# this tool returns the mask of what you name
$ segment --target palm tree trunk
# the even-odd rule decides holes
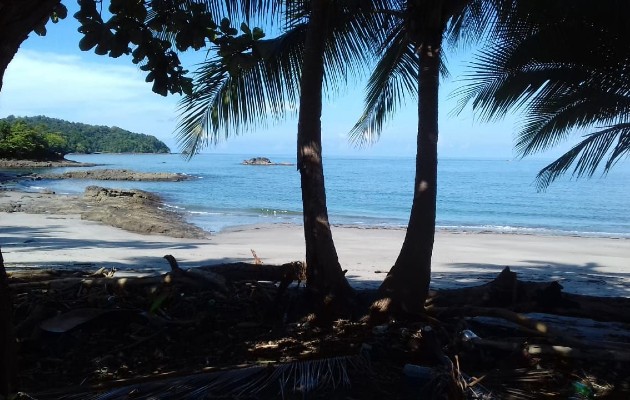
[[[418,115],[419,119],[417,142],[416,171],[413,201],[405,239],[396,262],[379,289],[383,297],[391,298],[393,307],[409,313],[421,313],[424,309],[424,304],[428,294],[431,275],[431,262],[435,231],[437,187],[438,102],[439,72],[440,61],[439,52],[442,37],[438,37],[434,42],[434,46],[421,46],[419,59],[420,69],[418,81],[419,89]]]
[[[301,175],[304,229],[306,249],[306,261],[307,289],[316,302],[320,302],[326,298],[330,299],[337,298],[342,302],[352,291],[341,269],[333,240],[328,218],[323,170],[321,132],[322,90],[324,70],[324,44],[329,0],[313,0],[311,4],[311,13],[306,36],[302,73],[297,142],[297,165]]]
[[[7,274],[4,266],[4,262],[1,249],[0,250],[0,398],[8,398],[10,393],[15,390],[13,386],[16,373],[16,346],[12,323],[12,306],[11,297],[9,291]]]

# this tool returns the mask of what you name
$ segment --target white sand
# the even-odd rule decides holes
[[[83,264],[82,268],[111,267],[141,269],[147,268],[168,269],[168,264],[161,256],[171,253],[185,267],[239,261],[252,261],[251,248],[265,263],[272,264],[304,259],[304,243],[302,227],[287,225],[266,225],[236,229],[218,234],[207,240],[176,239],[168,237],[142,235],[84,220],[74,215],[26,214],[27,213],[0,213],[0,244],[7,267],[40,267]],[[433,263],[433,285],[439,287],[479,284],[495,276],[504,266],[509,266],[525,280],[560,280],[566,290],[586,294],[630,297],[630,240],[622,239],[478,233],[437,232]],[[355,286],[377,287],[395,260],[404,237],[404,230],[333,227],[333,234],[342,266]]]

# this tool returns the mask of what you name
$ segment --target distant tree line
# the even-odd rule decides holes
[[[98,152],[121,153],[169,153],[170,149],[161,141],[150,135],[135,133],[116,127],[99,126],[73,122],[41,116],[29,117],[18,117],[10,116],[0,120],[0,157],[9,158],[52,159],[62,158],[67,153],[93,153]]]

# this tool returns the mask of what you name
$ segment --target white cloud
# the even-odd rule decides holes
[[[86,62],[79,56],[21,50],[10,64],[4,76],[4,83],[0,97],[0,116],[14,115],[21,116],[44,115],[79,122],[116,126],[133,131],[155,135],[173,147],[173,133],[176,123],[176,106],[177,100],[176,96],[163,97],[152,92],[150,84],[145,82],[145,74],[126,60],[120,60],[129,64],[116,64],[104,57],[102,62]]]

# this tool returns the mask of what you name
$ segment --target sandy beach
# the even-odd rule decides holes
[[[60,210],[53,206],[59,197],[51,194],[35,198],[39,205],[35,213],[30,213],[34,208],[24,207],[24,212],[0,212],[0,243],[7,268],[35,267],[39,268],[67,266],[81,268],[115,267],[121,270],[166,270],[169,264],[161,257],[172,253],[184,268],[239,261],[252,261],[252,248],[265,263],[274,264],[304,259],[304,247],[302,227],[294,225],[261,225],[231,229],[204,239],[191,239],[136,233],[84,219],[71,206]],[[479,284],[491,279],[506,266],[519,273],[522,279],[535,281],[557,280],[570,292],[594,295],[630,297],[630,242],[626,239],[563,236],[547,236],[439,231],[436,236],[433,263],[433,286],[437,288]],[[365,229],[349,227],[333,227],[333,234],[341,264],[355,287],[377,287],[395,260],[404,237],[404,229]],[[34,198],[32,193],[4,192],[0,199],[0,206],[17,199]],[[50,201],[50,209],[56,212],[45,212]]]

